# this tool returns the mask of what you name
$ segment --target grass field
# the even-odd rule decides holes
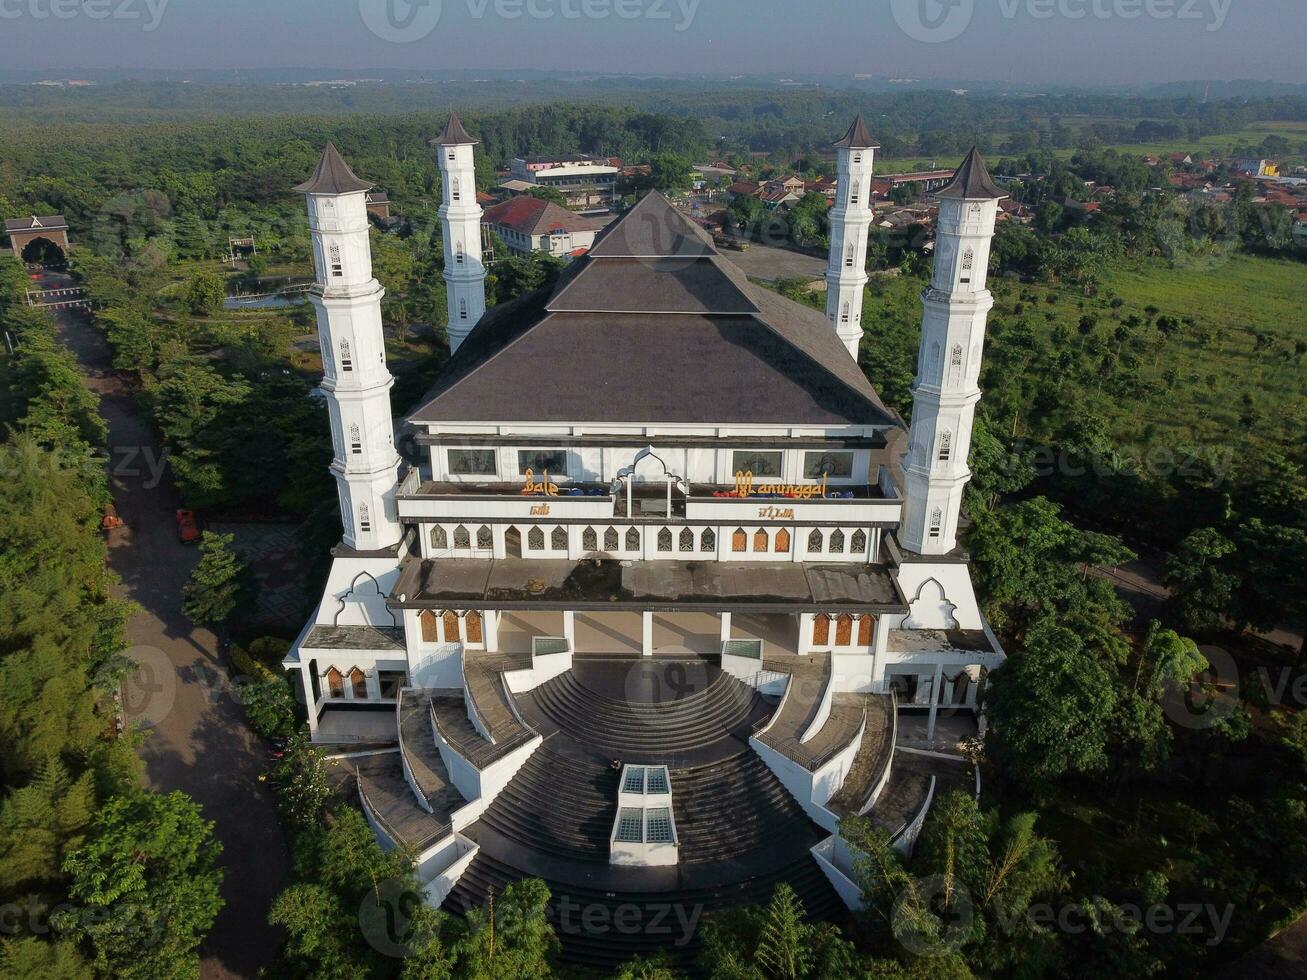
[[[1208,267],[1176,267],[1162,259],[1121,264],[1103,273],[1099,293],[1090,299],[1068,286],[991,280],[996,305],[990,321],[1012,323],[1023,317],[1046,339],[1061,325],[1074,337],[1082,315],[1096,315],[1099,335],[1107,335],[1132,314],[1148,320],[1147,308],[1193,323],[1165,342],[1153,327],[1143,328],[1155,341],[1143,359],[1138,396],[1127,400],[1090,388],[1076,389],[1083,407],[1107,418],[1118,445],[1143,451],[1155,447],[1245,448],[1274,449],[1301,460],[1303,431],[1307,431],[1307,354],[1297,352],[1298,343],[1307,351],[1307,264],[1238,255]],[[870,290],[863,318],[873,336],[878,322],[902,322],[906,316],[920,316],[919,280],[881,280],[880,297]],[[1038,432],[1038,419],[1023,419],[1021,432]],[[1255,423],[1248,428],[1242,420],[1249,412],[1248,396]],[[1014,311],[1024,293],[1028,297],[1020,318]],[[1120,297],[1126,304],[1113,311],[1111,298]]]

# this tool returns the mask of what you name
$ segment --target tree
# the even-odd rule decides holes
[[[139,792],[111,799],[97,814],[90,839],[66,859],[63,869],[73,878],[70,895],[91,913],[67,912],[64,924],[91,944],[98,971],[127,980],[194,977],[198,970],[198,946],[223,904],[218,890],[223,874],[216,864],[222,846],[212,839],[212,823],[201,818],[198,805],[183,793],[155,794]]]
[[[668,152],[656,154],[651,163],[650,179],[653,187],[663,192],[675,192],[687,190],[691,185],[693,177],[691,162],[687,157],[675,153]]]
[[[704,927],[704,945],[700,965],[705,976],[729,977],[735,980],[800,980],[855,975],[856,955],[851,944],[831,925],[810,923],[806,920],[802,904],[789,884],[778,884],[768,905],[734,910],[715,917]]]
[[[186,308],[195,316],[208,316],[221,311],[226,295],[226,289],[222,278],[211,272],[197,272],[189,281],[186,288],[185,299]]]
[[[272,777],[277,794],[277,805],[284,819],[294,827],[304,829],[318,825],[323,808],[331,793],[324,760],[325,752],[312,744],[302,732],[290,739]]]
[[[245,566],[231,548],[235,534],[216,534],[205,530],[200,545],[202,557],[193,570],[190,578],[183,588],[183,613],[196,625],[224,625],[236,607],[242,590]]]
[[[83,980],[92,974],[91,967],[81,955],[74,942],[64,939],[48,942],[33,936],[10,939],[0,945],[0,979],[5,980],[28,980],[33,977],[42,980]]]
[[[1163,582],[1173,590],[1167,604],[1179,618],[1188,632],[1207,633],[1218,629],[1231,608],[1235,588],[1239,585],[1237,577],[1226,569],[1223,560],[1234,552],[1236,545],[1213,527],[1194,530],[1184,538],[1178,551],[1165,564]]]
[[[985,696],[985,710],[992,724],[986,740],[1007,772],[1037,791],[1046,791],[1060,778],[1069,774],[1097,774],[1107,766],[1106,747],[1117,698],[1112,677],[1098,658],[1089,652],[1077,634],[1049,619],[1038,624],[1027,636],[1025,649],[1012,654],[1001,670],[992,674]]]
[[[488,908],[470,910],[468,917],[469,932],[458,944],[459,977],[468,980],[500,980],[506,976],[526,980],[551,980],[553,973],[552,963],[560,944],[545,914],[550,895],[546,885],[538,879],[526,879],[510,884],[500,896],[489,895]]]
[[[544,200],[549,201],[562,207],[567,207],[568,203],[566,197],[556,188],[545,186],[527,188],[523,193],[529,196]]]

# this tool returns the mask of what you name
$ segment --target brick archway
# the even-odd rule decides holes
[[[5,220],[5,230],[9,237],[13,254],[22,261],[48,263],[55,250],[61,259],[66,258],[69,248],[67,224],[62,214]]]

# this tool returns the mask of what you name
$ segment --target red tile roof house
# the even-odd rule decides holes
[[[542,251],[557,257],[566,258],[589,249],[602,225],[581,216],[552,202],[527,195],[522,195],[488,208],[482,218],[482,224],[496,233],[512,252],[523,256],[535,251]]]

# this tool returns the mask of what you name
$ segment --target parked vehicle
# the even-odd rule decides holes
[[[179,509],[176,513],[176,523],[179,540],[184,544],[192,544],[200,541],[201,533],[195,515],[191,510]]]
[[[108,530],[124,527],[125,523],[118,513],[114,505],[111,503],[106,506],[101,526],[103,530]]]

